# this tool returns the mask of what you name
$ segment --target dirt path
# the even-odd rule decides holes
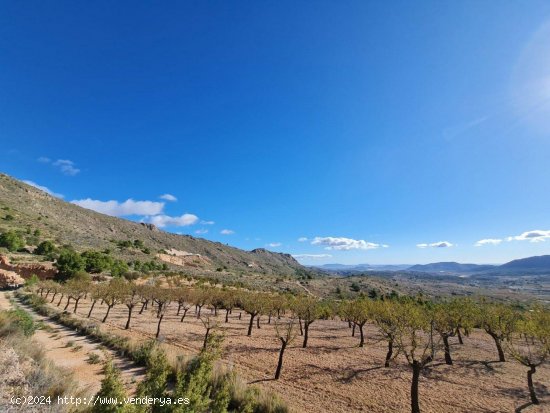
[[[18,304],[23,308],[37,321],[42,323],[47,327],[37,330],[33,336],[33,340],[45,351],[46,357],[52,361],[56,366],[67,369],[74,373],[74,378],[78,381],[81,388],[93,395],[99,390],[103,376],[102,369],[102,363],[91,364],[87,361],[90,354],[97,354],[102,361],[107,357],[111,357],[116,365],[121,371],[123,381],[127,389],[134,391],[136,383],[144,377],[144,368],[137,366],[130,361],[119,357],[112,351],[105,348],[100,344],[84,336],[79,335],[69,328],[55,323],[33,311],[30,307]],[[9,300],[11,293],[5,292],[0,294],[0,310],[7,310],[14,307]]]

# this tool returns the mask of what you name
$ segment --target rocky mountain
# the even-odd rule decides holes
[[[245,273],[288,275],[302,275],[315,272],[299,264],[291,255],[272,252],[264,249],[245,251],[225,244],[187,235],[179,235],[163,231],[151,224],[139,223],[98,213],[64,201],[6,175],[0,173],[0,231],[11,229],[26,229],[39,230],[41,239],[50,239],[61,245],[70,243],[76,250],[109,248],[126,259],[134,255],[144,255],[139,251],[121,251],[115,247],[118,241],[139,240],[152,252],[140,259],[161,259],[158,253],[171,256],[170,265],[215,271],[226,270]]]

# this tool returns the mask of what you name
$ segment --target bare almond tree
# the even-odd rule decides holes
[[[288,345],[292,343],[296,337],[297,333],[296,322],[296,318],[289,318],[291,319],[283,320],[277,319],[275,322],[275,331],[277,336],[281,343],[281,349],[280,347],[278,362],[275,374],[275,380],[278,380],[280,377],[283,364],[284,353]]]

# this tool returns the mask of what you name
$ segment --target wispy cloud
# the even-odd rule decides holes
[[[269,247],[279,247],[283,244],[279,242],[273,242],[266,245]]]
[[[298,237],[298,242],[307,242],[308,240],[308,238],[306,237],[300,237],[299,239]]]
[[[430,244],[426,243],[417,244],[416,246],[419,248],[426,248],[430,247],[435,248],[447,248],[452,247],[455,245],[447,241],[439,241],[441,242],[429,243]]]
[[[297,259],[316,259],[329,258],[333,256],[329,254],[296,254],[292,256]]]
[[[315,237],[310,244],[315,245],[320,245],[325,246],[325,250],[353,250],[357,249],[362,250],[376,249],[382,247],[383,245],[362,240],[358,240],[342,237]]]
[[[64,195],[57,193],[54,192],[48,188],[44,186],[38,184],[32,181],[28,180],[23,180],[23,182],[27,184],[45,192],[52,196],[59,198],[64,198]]]
[[[36,160],[41,163],[50,164],[57,168],[64,174],[68,176],[73,176],[77,175],[80,171],[75,165],[74,161],[63,159],[58,159],[55,161],[45,156],[41,156]]]
[[[530,230],[532,231],[527,231],[517,236],[506,237],[506,241],[522,241],[539,242],[543,242],[547,239],[550,239],[550,230]]]
[[[213,225],[216,223],[213,221],[208,221],[202,220],[200,223],[200,224],[205,225]]]
[[[220,232],[220,234],[225,235],[230,235],[236,233],[232,230],[228,229],[222,229]]]
[[[446,129],[443,131],[443,135],[446,140],[451,140],[461,135],[466,133],[470,130],[475,128],[488,120],[489,116],[480,117]]]
[[[487,239],[483,239],[478,241],[474,244],[477,248],[478,247],[486,245],[497,245],[501,243],[502,241],[502,239],[496,239],[491,238]]]
[[[56,161],[52,163],[52,164],[60,169],[62,173],[69,176],[73,176],[77,175],[80,171],[80,169],[76,168],[74,162],[70,160],[66,160],[60,159]]]
[[[168,226],[173,226],[180,227],[192,225],[198,222],[199,219],[196,215],[187,213],[180,216],[157,215],[148,217],[146,221],[155,225],[161,228]]]
[[[174,195],[166,193],[158,197],[161,199],[172,202],[176,202],[177,200],[177,199]]]
[[[114,200],[106,201],[95,200],[89,198],[85,199],[71,201],[72,203],[91,210],[108,215],[115,216],[148,215],[146,216],[161,214],[165,205],[163,202],[145,201],[134,201],[133,199],[129,199],[123,202],[119,202]]]
[[[207,229],[201,228],[203,229],[199,229],[194,232],[197,234],[204,234],[208,233],[208,229]]]

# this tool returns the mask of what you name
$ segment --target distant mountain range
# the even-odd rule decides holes
[[[447,274],[451,275],[455,274],[490,275],[519,275],[542,274],[550,274],[550,255],[543,255],[514,260],[502,265],[474,264],[466,264],[454,262],[440,262],[427,264],[405,265],[381,265],[359,264],[355,265],[333,264],[327,264],[315,267],[328,272],[343,274],[354,274],[363,272],[382,271],[396,271],[415,272],[439,274]]]
[[[412,266],[410,264],[396,265],[381,265],[359,264],[355,265],[335,264],[326,264],[315,267],[328,271],[385,271],[397,271],[406,269]]]

